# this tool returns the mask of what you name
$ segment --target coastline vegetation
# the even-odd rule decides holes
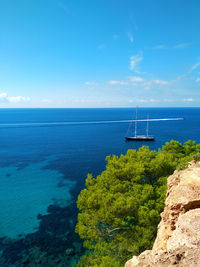
[[[155,239],[157,231],[157,226],[160,220],[160,214],[163,210],[167,186],[167,177],[173,173],[175,169],[181,170],[187,167],[189,161],[193,160],[200,160],[200,145],[190,140],[183,144],[173,140],[166,143],[159,151],[151,150],[146,146],[142,146],[138,151],[134,150],[128,150],[126,154],[119,157],[113,155],[106,158],[107,162],[106,169],[99,175],[95,178],[89,173],[86,182],[86,188],[81,191],[78,197],[77,206],[80,211],[78,215],[78,221],[76,227],[76,231],[84,241],[83,244],[87,251],[76,266],[81,267],[90,266],[97,267],[117,267],[124,266],[124,263],[134,255],[138,255],[143,251],[147,249],[151,249]]]

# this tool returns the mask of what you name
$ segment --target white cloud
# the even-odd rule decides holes
[[[142,61],[143,60],[143,56],[140,54],[136,54],[138,55],[132,56],[130,58],[130,69],[133,71],[137,73],[140,73],[138,69],[138,63]]]
[[[187,98],[182,100],[185,102],[193,102],[195,100],[192,98]]]
[[[198,78],[197,77],[196,82],[200,82],[200,78]]]
[[[186,48],[192,44],[190,43],[182,43],[175,45],[174,49],[175,48],[177,49]]]
[[[160,100],[159,99],[151,98],[149,99],[137,99],[136,101],[140,103],[149,103],[149,102],[153,103],[160,102]]]
[[[86,80],[85,85],[96,85],[96,82],[91,81],[87,81]]]
[[[0,93],[0,102],[5,102],[14,103],[25,102],[29,102],[31,100],[30,97],[16,96],[12,96],[10,97],[6,94],[8,93]]]
[[[153,80],[145,80],[142,84],[144,90],[149,90],[153,89],[155,85],[161,86],[170,85],[170,82],[163,80],[155,79]]]
[[[12,97],[8,97],[8,101],[12,103],[27,102],[31,101],[30,100],[30,98],[28,97],[18,96],[14,96]]]
[[[137,76],[130,76],[129,78],[131,82],[142,82],[145,80],[141,77]]]
[[[7,93],[0,93],[0,98],[4,98],[7,97]]]
[[[156,102],[160,102],[160,100],[152,98],[148,100],[153,103]]]
[[[126,85],[129,83],[126,81],[121,81],[115,80],[111,80],[107,82],[109,83],[107,84],[114,85]]]
[[[152,102],[150,103],[160,102],[160,100],[159,99],[151,98],[149,99],[137,99],[136,101],[141,103]]]
[[[155,46],[152,48],[154,50],[159,50],[168,48],[164,45],[159,45]]]
[[[189,73],[190,73],[196,69],[200,66],[200,62],[199,62],[195,64],[194,64],[189,71]]]
[[[132,34],[133,33],[127,32],[127,35],[131,43],[135,42],[134,41],[134,38]]]
[[[169,82],[164,80],[153,80],[153,83],[160,85],[169,85]]]
[[[144,77],[138,76],[130,76],[129,75],[128,80],[112,80],[108,81],[108,84],[113,85],[126,85],[135,86],[139,88],[141,88],[145,90],[150,90],[154,88],[155,86],[156,88],[159,87],[169,85],[171,85],[171,82],[164,80],[155,79],[149,80],[142,78]]]
[[[112,80],[108,81],[108,84],[113,85],[129,85],[127,84],[132,85],[138,85],[136,84],[142,82],[145,80],[141,77],[137,76],[129,76],[128,78],[130,79],[126,81],[122,80]]]
[[[0,102],[8,102],[7,95],[6,93],[0,93]]]

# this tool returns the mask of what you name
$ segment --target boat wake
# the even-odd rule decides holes
[[[145,122],[147,119],[140,119],[136,120],[120,120],[102,121],[89,121],[75,122],[77,121],[71,122],[36,122],[28,123],[30,122],[20,123],[0,123],[0,128],[11,128],[30,127],[45,127],[60,126],[77,125],[96,124],[102,124],[121,123],[128,123],[137,121],[141,122]],[[153,121],[166,121],[179,120],[183,120],[183,118],[164,118],[162,119],[148,119],[148,120],[149,121],[155,122]]]

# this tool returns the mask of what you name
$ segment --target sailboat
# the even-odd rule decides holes
[[[137,135],[137,120],[138,122],[137,115],[137,107],[136,109],[136,113],[135,124],[135,128],[134,135],[132,136],[127,136],[124,138],[128,141],[154,141],[155,139],[154,137],[149,135],[149,119],[147,116],[146,134],[147,135]],[[128,130],[128,135],[129,133],[129,128]],[[129,127],[130,129],[130,126]]]

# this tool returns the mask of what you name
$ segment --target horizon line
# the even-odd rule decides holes
[[[0,111],[2,109],[117,109],[115,108],[120,109],[120,108],[122,109],[131,108],[135,109],[136,107],[136,106],[121,107],[117,107],[117,106],[115,107],[0,107]],[[184,106],[166,106],[160,107],[156,106],[150,107],[140,106],[137,108],[141,109],[139,108],[200,108],[200,106],[190,106],[192,107]]]

